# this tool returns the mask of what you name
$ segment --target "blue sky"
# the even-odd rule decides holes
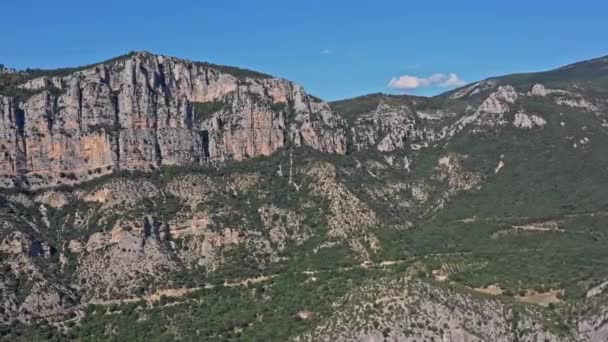
[[[157,53],[244,67],[265,72],[303,84],[309,92],[328,100],[346,98],[373,92],[405,92],[422,95],[432,95],[459,84],[502,74],[548,69],[572,62],[608,54],[608,25],[606,21],[608,1],[602,0],[453,1],[392,1],[292,0],[208,1],[104,0],[100,1],[68,0],[21,0],[3,2],[0,11],[0,63],[19,68],[31,67],[50,68],[88,64],[134,50],[148,50]]]

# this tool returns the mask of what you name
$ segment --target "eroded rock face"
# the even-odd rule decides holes
[[[264,225],[269,231],[269,236],[272,243],[276,244],[279,250],[281,251],[285,249],[288,242],[292,239],[299,246],[313,235],[309,228],[303,222],[303,216],[291,210],[279,208],[272,206],[264,206],[257,210]]]
[[[608,317],[608,310],[604,307],[599,310],[596,314],[589,314],[584,317],[577,322],[577,340],[582,341],[605,341],[608,337],[608,325],[606,324]]]
[[[541,84],[535,84],[527,94],[529,96],[534,96],[545,97],[550,96],[556,104],[589,111],[594,112],[598,112],[598,107],[594,104],[594,100],[585,98],[583,95],[560,89],[550,89]]]
[[[35,317],[44,317],[74,305],[74,297],[73,292],[54,279],[46,277],[45,270],[58,271],[52,265],[45,269],[40,264],[48,265],[52,263],[51,258],[57,251],[48,243],[23,232],[13,231],[0,238],[0,268],[2,272],[0,279],[0,324],[16,320],[27,321]],[[3,228],[7,227],[2,223]]]
[[[328,236],[331,238],[346,238],[350,246],[361,260],[369,260],[369,251],[363,246],[367,245],[373,250],[379,249],[379,241],[377,237],[366,229],[377,223],[378,219],[375,212],[370,209],[368,205],[357,197],[343,184],[339,180],[335,166],[328,163],[317,163],[310,168],[307,173],[312,179],[311,188],[318,194],[322,194],[329,203],[329,208],[328,225],[329,229]],[[359,238],[350,238],[354,236]]]
[[[378,106],[357,116],[349,129],[351,140],[350,149],[357,151],[372,148],[387,154],[398,151],[409,150],[415,151],[444,142],[466,129],[473,133],[477,133],[501,129],[511,124],[516,128],[527,129],[544,127],[547,123],[542,116],[523,113],[524,104],[522,99],[527,96],[557,96],[554,103],[589,108],[590,102],[583,99],[563,90],[548,89],[538,83],[527,93],[518,92],[514,86],[508,85],[495,86],[487,82],[479,82],[450,95],[450,100],[460,100],[475,95],[481,101],[457,102],[444,102],[440,108],[435,105],[428,107],[422,101],[412,98],[403,97],[400,104],[390,103],[381,100]],[[495,90],[485,95],[488,90]],[[571,96],[566,98],[564,94]]]
[[[0,96],[0,175],[3,187],[11,187],[16,176],[24,176],[32,189],[62,184],[72,184],[123,169],[146,170],[164,165],[200,165],[272,154],[290,141],[296,145],[307,145],[323,152],[342,153],[346,151],[342,120],[332,112],[328,105],[307,95],[301,87],[286,80],[262,77],[242,77],[229,69],[141,52],[63,76],[42,77],[28,81],[21,88],[38,91],[36,95],[20,101],[12,97]]]
[[[569,91],[565,91],[560,89],[551,89],[547,88],[542,84],[535,84],[531,89],[528,94],[530,96],[538,96],[543,97],[556,94],[559,95],[570,95]]]
[[[438,137],[434,130],[423,125],[423,121],[430,121],[439,120],[440,118],[431,114],[418,112],[410,106],[404,105],[398,106],[385,104],[381,102],[375,110],[360,117],[351,128],[352,140],[355,149],[360,150],[375,145],[377,150],[381,152],[389,152],[434,141]]]
[[[488,81],[482,81],[472,84],[461,89],[450,95],[450,99],[459,99],[473,96],[480,93],[481,91],[492,88],[494,86],[493,82]]]
[[[542,117],[535,115],[529,115],[525,113],[519,112],[515,114],[513,125],[519,128],[530,129],[536,127],[542,127],[546,125],[546,121]]]
[[[504,124],[505,122],[503,115],[511,110],[511,105],[513,105],[518,98],[518,94],[512,86],[499,86],[496,92],[491,93],[481,104],[477,109],[475,113],[477,124],[487,126],[491,126]]]

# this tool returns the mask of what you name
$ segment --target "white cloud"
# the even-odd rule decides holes
[[[333,52],[329,49],[323,49],[325,50],[321,50],[320,53],[324,55],[327,55],[332,53]]]
[[[430,85],[430,79],[421,78],[414,76],[405,75],[398,77],[393,77],[390,81],[388,85],[390,88],[399,89],[414,89]]]
[[[457,74],[453,73],[446,74],[440,73],[436,73],[426,78],[416,77],[418,76],[405,75],[397,77],[394,77],[389,81],[388,86],[393,89],[408,90],[431,86],[450,87],[456,87],[465,85],[467,83],[460,79]]]
[[[459,76],[454,73],[450,73],[447,77],[440,82],[439,85],[443,87],[456,87],[463,86],[467,83],[466,82],[458,77]]]

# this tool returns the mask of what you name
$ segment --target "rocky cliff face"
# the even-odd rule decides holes
[[[342,120],[332,112],[328,105],[306,94],[302,88],[288,81],[238,69],[193,62],[141,52],[59,76],[41,76],[20,84],[20,88],[35,94],[25,99],[0,95],[0,175],[3,187],[10,187],[21,180],[33,188],[74,183],[119,170],[149,170],[165,165],[202,165],[271,154],[289,144],[310,146],[322,152],[344,153],[346,148]]]

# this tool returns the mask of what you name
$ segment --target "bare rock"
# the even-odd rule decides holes
[[[541,128],[546,125],[546,121],[542,117],[535,115],[529,115],[522,112],[517,112],[515,116],[513,123],[515,127],[524,129]]]

